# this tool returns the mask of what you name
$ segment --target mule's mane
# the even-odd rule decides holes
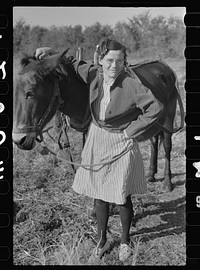
[[[23,75],[25,77],[30,78],[30,80],[32,83],[33,84],[37,82],[35,81],[42,80],[45,78],[45,73],[41,71],[44,71],[40,62],[42,61],[37,60],[34,56],[26,55],[21,59],[20,63],[21,65],[21,70],[19,74],[19,75]]]
[[[56,69],[57,73],[60,73],[58,74],[63,75],[69,78],[69,74],[67,73],[72,72],[74,75],[75,73],[72,63],[73,64],[74,60],[75,61],[77,60],[72,56],[67,56],[65,57],[64,57],[60,60]]]

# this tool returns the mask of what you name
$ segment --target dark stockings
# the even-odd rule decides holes
[[[102,248],[106,242],[107,240],[106,231],[107,233],[107,226],[109,215],[109,203],[102,200],[96,199],[95,200],[95,208],[97,221],[98,227],[98,235],[99,247]],[[128,196],[127,199],[126,203],[122,205],[119,205],[120,209],[120,215],[122,227],[122,230],[121,243],[129,243],[130,239],[129,233],[133,214],[131,196]]]
[[[120,206],[120,215],[122,226],[122,230],[121,241],[122,245],[124,243],[128,244],[130,241],[130,237],[129,233],[132,220],[133,214],[133,207],[131,199],[131,196],[128,196],[127,199],[126,203],[122,205],[118,205]]]
[[[95,206],[96,216],[98,227],[98,237],[99,247],[102,248],[106,242],[107,240],[106,234],[107,228],[108,219],[109,215],[109,203],[99,199],[95,199]]]

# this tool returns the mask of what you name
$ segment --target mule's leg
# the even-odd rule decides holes
[[[156,181],[155,180],[155,175],[157,172],[157,168],[158,152],[158,136],[160,135],[157,135],[151,138],[151,155],[150,160],[149,171],[147,177],[147,181],[152,182]]]
[[[93,209],[91,210],[90,217],[94,219],[96,218],[96,212],[95,208],[96,204],[96,200],[94,198],[93,203]]]
[[[173,190],[173,186],[171,180],[171,161],[172,141],[172,134],[171,134],[164,132],[163,147],[164,147],[165,157],[165,167],[164,176],[163,189],[166,191],[171,191]],[[177,92],[174,87],[174,91],[173,89],[169,98],[168,107],[168,111],[164,125],[164,127],[168,129],[169,130],[173,130],[173,124],[175,117],[176,114]]]
[[[164,133],[164,137],[163,144],[165,155],[165,167],[164,176],[163,189],[166,191],[171,191],[173,190],[173,186],[171,180],[171,159],[172,141],[172,135],[167,133]]]
[[[62,125],[61,112],[57,110],[55,114],[54,120],[55,122],[55,129],[58,133],[61,129]]]

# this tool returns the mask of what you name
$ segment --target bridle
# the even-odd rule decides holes
[[[44,125],[44,123],[52,109],[55,102],[57,99],[57,105],[56,110],[63,106],[64,102],[61,97],[59,88],[58,84],[58,80],[56,79],[54,82],[53,93],[49,104],[45,112],[39,121],[35,126],[24,127],[20,129],[19,130],[18,128],[16,133],[28,133],[35,132],[36,134],[36,139],[38,142],[42,142],[43,141],[43,137],[42,133],[44,133],[44,131],[42,131],[42,129]],[[40,138],[37,137],[39,136]]]
[[[56,100],[57,98],[57,105],[56,110],[63,106],[64,102],[61,97],[60,92],[60,90],[58,84],[58,80],[56,79],[54,83],[53,93],[49,104],[44,114],[41,118],[36,126],[36,133],[40,138],[41,139],[36,138],[37,141],[39,142],[43,141],[42,128],[47,117],[52,110],[54,103]]]

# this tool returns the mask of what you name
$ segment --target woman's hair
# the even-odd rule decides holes
[[[97,46],[97,51],[99,55],[100,59],[103,59],[105,55],[110,51],[108,50],[121,50],[124,54],[124,65],[128,64],[127,63],[127,60],[126,47],[120,43],[118,41],[106,38],[106,39],[101,40],[99,44]]]

